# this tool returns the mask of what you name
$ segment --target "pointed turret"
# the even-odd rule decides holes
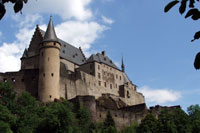
[[[26,48],[25,48],[24,52],[22,56],[22,58],[24,58],[28,57],[28,52]]]
[[[125,68],[123,58],[122,56],[122,61],[121,68],[122,72],[125,72]]]
[[[42,44],[41,42],[40,45],[40,50],[39,69],[39,82],[38,93],[39,99],[43,102],[47,102],[54,101],[54,99],[59,99],[60,97],[60,92],[59,94],[60,86],[60,51],[61,45],[58,41],[51,18],[50,19]]]
[[[43,42],[58,42],[58,38],[57,38],[53,23],[51,17],[50,18],[49,23],[45,34],[44,37]]]

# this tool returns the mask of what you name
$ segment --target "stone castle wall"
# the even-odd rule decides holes
[[[108,106],[107,107],[100,105],[98,101],[97,100],[96,101],[94,96],[79,96],[75,98],[70,100],[70,102],[72,102],[74,106],[76,111],[78,110],[80,106],[85,107],[87,107],[90,112],[92,121],[95,122],[103,122],[106,118],[108,112],[109,110],[115,122],[117,129],[121,129],[128,126],[133,122],[137,122],[140,123],[143,118],[144,118],[148,111],[146,105],[144,104],[136,105],[128,107],[123,107],[125,108],[118,109]]]

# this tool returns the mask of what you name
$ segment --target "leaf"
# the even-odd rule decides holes
[[[22,10],[23,6],[23,1],[21,0],[17,0],[17,1],[14,6],[14,9],[15,13],[20,12],[18,11]]]
[[[175,0],[171,2],[167,4],[167,5],[164,10],[164,12],[167,12],[174,6],[178,3],[180,2],[177,0]]]
[[[196,55],[194,63],[195,70],[196,68],[197,70],[200,69],[200,52]]]
[[[0,21],[2,19],[6,12],[4,4],[0,3]]]
[[[17,0],[8,0],[12,3],[16,3]]]
[[[181,5],[179,9],[180,14],[183,14],[184,13],[186,9],[186,5],[188,0],[182,0]]]
[[[190,0],[189,6],[190,8],[194,8],[194,5],[195,1],[194,0]]]
[[[27,0],[23,0],[25,4],[29,1]]]
[[[198,20],[200,17],[200,13],[198,14],[194,14],[192,17],[193,20]]]
[[[190,9],[187,13],[185,17],[186,18],[187,18],[195,14],[199,14],[199,10],[196,8],[192,9]]]
[[[195,39],[196,40],[200,38],[200,31],[199,31],[195,33],[194,38],[192,41],[192,43]]]

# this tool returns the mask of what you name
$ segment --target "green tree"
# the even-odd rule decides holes
[[[7,107],[9,108],[7,109],[14,110],[15,108],[15,100],[16,94],[13,89],[13,87],[10,83],[6,82],[7,83],[0,83],[0,104],[5,105]]]
[[[190,122],[192,126],[192,133],[200,133],[200,106],[198,105],[193,105],[189,106],[187,110],[190,118]]]
[[[5,5],[5,4],[9,2],[13,4],[14,4],[13,8],[15,12],[16,13],[21,12],[22,9],[24,4],[25,4],[29,1],[27,0],[0,0],[0,21],[2,19],[6,12]]]
[[[200,12],[198,8],[199,8],[199,5],[198,5],[200,1],[198,0],[174,0],[172,1],[166,5],[165,10],[164,8],[164,12],[168,12],[171,8],[178,4],[180,4],[179,8],[179,12],[182,16],[186,11],[187,13],[185,14],[185,18],[189,18],[190,17],[195,21],[200,19]],[[196,69],[200,69],[200,52],[198,53],[197,54],[195,58],[194,65],[194,66]],[[196,40],[200,38],[200,31],[197,31],[194,36],[194,40],[193,38],[192,41]]]
[[[178,133],[177,128],[176,130],[176,126],[175,124],[173,115],[167,110],[162,110],[158,117],[158,131],[156,132],[160,133],[164,132],[165,133],[165,132],[170,133]]]
[[[138,132],[141,133],[155,133],[157,131],[158,125],[158,121],[155,117],[154,115],[150,114],[146,115],[146,116],[141,122],[141,123],[138,128]]]
[[[7,133],[12,133],[12,130],[11,130],[15,124],[16,122],[16,117],[12,114],[11,113],[6,106],[4,106],[0,104],[0,133],[1,131]]]
[[[189,117],[182,109],[176,109],[171,112],[173,119],[175,126],[176,124],[176,129],[178,133],[191,133],[191,127]]]
[[[122,129],[121,133],[137,133],[138,128],[138,124],[133,122],[132,122],[130,126],[126,127],[123,129]]]
[[[17,99],[17,110],[14,112],[16,113],[18,117],[16,126],[17,128],[17,132],[23,132],[30,133],[35,132],[37,127],[38,127],[39,121],[40,119],[38,115],[39,105],[35,98],[31,96],[28,92],[23,92]]]
[[[104,128],[103,132],[106,133],[113,133],[117,132],[116,128],[115,127],[115,121],[114,121],[110,112],[109,110],[106,117],[106,118],[103,124]]]
[[[46,107],[42,108],[40,112],[41,112],[40,117],[41,119],[39,125],[37,129],[37,132],[41,132],[56,133],[72,133],[75,127],[75,116],[73,112],[72,111],[72,104],[65,100],[61,102],[55,102],[51,103]]]
[[[92,123],[91,121],[90,114],[87,108],[83,107],[80,107],[80,108],[77,113],[78,124],[80,128],[81,133],[86,133],[91,132],[90,129],[92,127],[90,127]]]

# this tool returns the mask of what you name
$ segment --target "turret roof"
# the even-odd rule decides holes
[[[50,42],[48,41],[58,42],[58,38],[57,38],[53,23],[51,17],[50,18],[49,23],[46,31],[44,37],[43,42]]]

